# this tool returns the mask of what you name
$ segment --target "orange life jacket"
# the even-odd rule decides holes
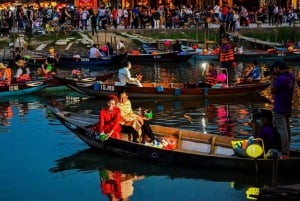
[[[233,61],[234,59],[234,53],[233,49],[229,49],[228,51],[222,51],[220,55],[220,61],[222,62]]]
[[[206,76],[206,83],[210,85],[211,86],[215,86],[213,85],[217,84],[217,79],[215,77],[211,76]]]
[[[10,68],[5,68],[4,71],[6,75],[6,77],[4,81],[0,81],[0,86],[9,85],[11,84],[12,73]],[[0,77],[2,77],[4,73],[0,72]]]
[[[26,74],[23,74],[19,76],[16,80],[17,82],[21,82],[30,81],[31,79],[30,75]]]

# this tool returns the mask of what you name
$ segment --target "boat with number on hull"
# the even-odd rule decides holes
[[[133,98],[184,98],[222,96],[242,96],[252,94],[257,94],[262,91],[266,89],[271,84],[268,82],[264,83],[252,83],[238,84],[231,86],[226,87],[210,88],[204,88],[195,84],[190,85],[185,83],[142,83],[143,87],[134,86],[130,85],[125,87],[129,96]],[[68,79],[59,77],[54,77],[61,83],[63,83],[70,88],[80,93],[91,96],[101,97],[106,96],[113,93],[116,94],[125,86],[115,86],[114,82],[75,82]]]

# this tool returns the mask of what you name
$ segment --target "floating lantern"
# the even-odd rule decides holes
[[[224,82],[226,79],[227,78],[225,74],[222,73],[218,75],[217,78],[217,82]]]

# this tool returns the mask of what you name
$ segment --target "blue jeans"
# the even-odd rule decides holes
[[[287,115],[274,113],[274,123],[277,129],[277,130],[280,135],[282,148],[282,154],[288,155],[289,153],[289,146],[290,142],[289,135],[289,116]]]

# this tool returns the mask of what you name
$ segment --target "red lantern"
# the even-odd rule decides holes
[[[193,44],[192,47],[193,50],[196,50],[197,49],[197,45],[195,44]]]

